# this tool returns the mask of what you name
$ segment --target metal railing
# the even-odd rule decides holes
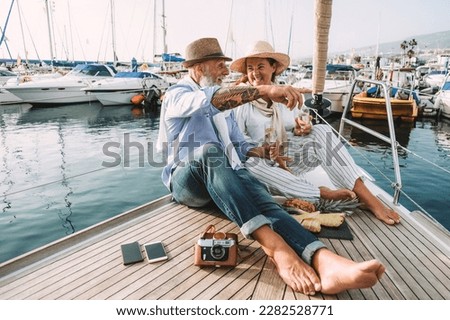
[[[390,86],[384,82],[361,78],[356,78],[352,86],[347,104],[344,109],[341,119],[339,131],[339,135],[342,136],[343,131],[345,124],[348,124],[374,136],[379,139],[391,145],[392,154],[395,176],[395,183],[391,183],[394,190],[393,203],[397,206],[402,186],[400,169],[397,150],[399,145],[396,139],[393,115],[390,98]],[[357,83],[368,83],[376,85],[382,88],[386,104],[386,112],[390,138],[361,124],[347,118],[347,115],[352,105],[355,87],[356,87]]]

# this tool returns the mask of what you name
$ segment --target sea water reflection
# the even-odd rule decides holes
[[[73,233],[147,202],[158,198],[168,193],[160,180],[161,166],[151,166],[148,161],[142,161],[142,153],[137,145],[151,148],[156,140],[160,119],[156,116],[127,106],[103,107],[96,103],[48,108],[30,109],[29,105],[0,106],[0,262],[7,260]],[[403,189],[450,230],[450,220],[446,202],[450,194],[450,176],[403,151],[399,156],[402,172]],[[402,145],[445,168],[450,170],[450,120],[435,121],[427,119],[408,126],[397,126],[397,139]],[[357,148],[351,151],[357,162],[376,178],[380,187],[391,193],[390,183],[379,174],[378,169],[393,180],[393,172],[390,147],[353,129],[347,128],[345,134]],[[121,160],[125,160],[124,139],[128,139],[127,161],[121,161],[119,165],[110,167],[101,164],[105,161],[112,161],[104,152],[105,145],[112,143],[120,147]],[[399,201],[411,209],[416,209],[403,195]],[[151,150],[144,150],[146,155],[150,152],[157,163],[159,155]],[[378,130],[384,130],[380,123],[368,123]],[[337,127],[340,120],[336,119],[332,124]],[[377,169],[371,168],[370,163],[376,164]]]
[[[104,107],[96,103],[49,108],[32,108],[27,111],[15,109],[5,110],[0,114],[0,146],[1,150],[0,193],[2,198],[0,220],[0,261],[3,261],[87,227],[139,205],[158,198],[167,193],[160,179],[161,168],[152,167],[145,161],[143,166],[138,164],[139,150],[130,149],[128,166],[123,163],[113,167],[101,166],[106,159],[102,149],[105,144],[114,141],[123,145],[124,136],[128,135],[131,140],[142,145],[151,145],[156,138],[158,126],[158,118],[150,114],[144,114],[127,106],[113,107]]]
[[[399,202],[410,210],[419,210],[423,209],[442,224],[446,229],[450,230],[450,211],[447,204],[450,194],[450,120],[443,118],[438,121],[434,118],[419,119],[414,123],[395,123],[395,130],[396,140],[403,148],[398,148],[398,156],[401,173],[402,191]],[[392,159],[391,146],[370,135],[358,129],[345,126],[344,135],[356,147],[349,149],[356,162],[375,178],[378,186],[393,195],[392,183],[396,181]],[[374,120],[356,120],[364,125],[389,137],[387,123]],[[333,127],[339,128],[339,118],[332,122]]]

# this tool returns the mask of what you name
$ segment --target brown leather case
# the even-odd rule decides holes
[[[233,246],[229,247],[228,258],[224,261],[206,261],[202,259],[202,253],[201,247],[196,241],[194,248],[194,265],[199,266],[217,266],[215,267],[226,266],[233,267],[237,265],[238,249],[238,239],[237,234],[233,233],[225,233],[227,239],[232,239],[236,242]],[[210,224],[200,236],[200,239],[212,239],[216,233],[215,226]]]

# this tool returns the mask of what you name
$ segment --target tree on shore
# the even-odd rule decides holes
[[[415,39],[411,39],[409,42],[405,40],[400,44],[400,47],[403,51],[403,55],[405,60],[406,60],[406,56],[409,58],[408,64],[411,65],[411,59],[415,56],[415,52],[414,49],[418,43],[417,42]],[[404,60],[404,65],[406,65],[406,61],[405,62]]]

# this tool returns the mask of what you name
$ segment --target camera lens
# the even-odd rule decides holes
[[[225,256],[226,252],[224,248],[220,245],[215,245],[211,247],[211,256],[216,260],[220,260]]]

